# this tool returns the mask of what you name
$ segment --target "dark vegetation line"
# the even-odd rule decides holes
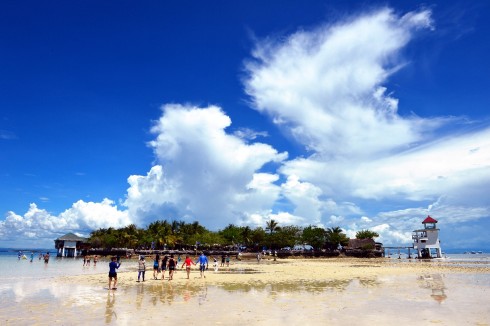
[[[116,248],[169,250],[185,250],[198,248],[203,249],[239,249],[247,251],[258,251],[264,248],[273,249],[292,248],[296,245],[309,245],[317,250],[333,251],[348,244],[349,239],[340,227],[325,228],[314,226],[301,227],[292,225],[280,226],[275,220],[271,219],[266,224],[266,228],[258,227],[253,229],[248,226],[237,226],[230,224],[220,231],[210,231],[197,222],[189,223],[178,221],[159,220],[151,223],[146,229],[140,228],[133,224],[120,229],[104,228],[91,232],[89,242],[93,248]],[[356,239],[372,239],[379,236],[376,232],[362,230],[356,233]]]

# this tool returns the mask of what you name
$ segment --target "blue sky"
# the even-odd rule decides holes
[[[490,186],[489,76],[490,6],[486,1],[369,2],[365,1],[152,1],[141,3],[126,1],[54,1],[47,3],[32,1],[2,1],[0,11],[0,246],[51,247],[55,238],[70,231],[84,236],[101,227],[121,227],[133,222],[142,227],[157,219],[195,221],[215,231],[231,223],[256,227],[273,218],[281,224],[339,226],[352,236],[360,229],[376,230],[386,245],[410,244],[411,234],[428,214],[439,221],[443,248],[489,248],[490,206],[487,193]]]

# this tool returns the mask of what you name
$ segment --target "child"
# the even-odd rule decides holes
[[[140,282],[140,276],[142,276],[142,281],[144,282],[146,266],[145,265],[145,258],[144,256],[140,256],[140,259],[138,263],[138,281],[136,282]]]
[[[116,262],[116,257],[112,257],[111,260],[111,262],[109,264],[110,271],[109,272],[109,285],[108,290],[113,289],[113,290],[117,289],[117,274],[116,269],[117,269],[121,266],[119,265],[121,264]],[[113,286],[111,289],[111,284],[112,280],[114,280]]]
[[[217,272],[218,272],[218,262],[216,258],[217,257],[213,257],[213,263],[214,271]]]

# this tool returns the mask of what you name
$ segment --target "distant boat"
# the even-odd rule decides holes
[[[476,252],[479,254],[480,254],[484,253],[481,251]]]

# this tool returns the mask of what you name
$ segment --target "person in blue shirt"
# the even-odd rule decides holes
[[[198,258],[196,262],[196,266],[198,262],[200,267],[200,272],[201,278],[205,277],[204,272],[207,268],[208,270],[208,259],[203,252],[202,252],[200,256]]]
[[[111,290],[109,289],[117,289],[117,274],[116,270],[120,267],[121,263],[116,262],[117,257],[113,257],[112,256],[111,261],[109,264],[109,285],[108,289]],[[113,287],[111,288],[111,284],[113,279],[114,279]]]

